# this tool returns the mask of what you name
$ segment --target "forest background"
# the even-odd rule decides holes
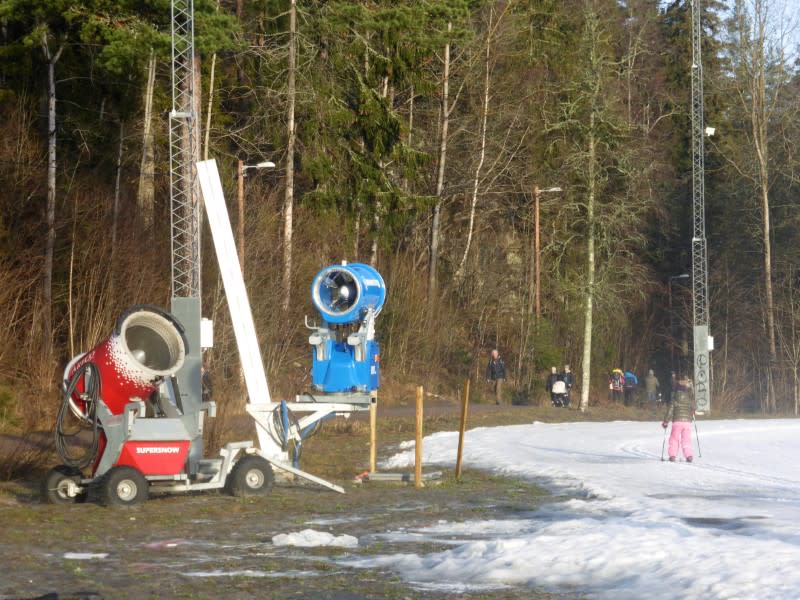
[[[454,396],[467,377],[482,383],[490,349],[500,348],[510,379],[507,390],[542,398],[548,368],[570,364],[591,405],[606,403],[608,371],[619,366],[643,375],[652,367],[666,384],[670,370],[691,372],[691,3],[644,0],[416,0],[335,2],[318,0],[195,0],[199,156],[218,162],[236,233],[241,222],[244,271],[271,388],[277,397],[289,397],[309,386],[310,351],[303,317],[315,317],[308,286],[319,269],[342,260],[374,264],[388,284],[387,302],[377,321],[385,398],[404,395],[417,383],[436,394]],[[55,413],[65,361],[107,337],[121,311],[135,303],[170,304],[169,112],[172,106],[169,0],[0,0],[0,257],[0,309],[5,325],[0,351],[0,422],[5,427],[46,427]],[[706,217],[713,372],[712,412],[797,413],[800,400],[800,216],[798,202],[800,73],[791,31],[798,13],[773,0],[703,1],[705,120],[716,132],[706,140]],[[204,231],[202,313],[215,322],[215,346],[204,355],[217,392],[241,397],[238,356],[208,231]],[[243,169],[265,161],[274,161],[275,169]]]

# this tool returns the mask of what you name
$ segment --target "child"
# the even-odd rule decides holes
[[[668,407],[661,426],[666,429],[670,420],[672,420],[672,428],[668,446],[669,462],[676,462],[679,445],[687,462],[693,462],[693,453],[691,437],[691,423],[695,413],[695,403],[691,381],[683,375],[677,384],[673,400]]]

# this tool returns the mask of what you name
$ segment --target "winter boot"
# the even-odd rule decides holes
[[[693,456],[690,456],[686,458],[686,462],[691,463],[692,463],[693,459]]]
[[[669,462],[676,462],[676,457],[672,456],[669,457]]]

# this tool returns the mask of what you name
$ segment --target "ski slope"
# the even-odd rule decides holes
[[[458,592],[522,586],[595,598],[800,599],[800,419],[698,421],[700,453],[695,440],[695,463],[661,462],[663,435],[659,422],[633,422],[533,424],[468,430],[465,441],[464,466],[537,482],[566,498],[514,518],[468,522],[436,521],[417,531],[387,532],[387,539],[401,540],[412,532],[417,543],[424,537],[449,544],[449,550],[427,554],[392,554],[347,560],[350,566],[390,568],[419,589]],[[455,466],[457,433],[443,432],[426,437],[423,444],[424,465]],[[381,466],[387,470],[413,466],[415,445],[411,441]]]

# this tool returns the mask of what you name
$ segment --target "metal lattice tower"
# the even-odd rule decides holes
[[[195,83],[194,60],[194,13],[193,0],[173,0],[171,4],[172,34],[172,109],[169,116],[170,130],[171,249],[172,255],[172,297],[200,297],[200,244],[200,211],[194,164],[196,151],[195,130],[197,123],[193,100]]]
[[[181,410],[186,414],[198,413],[202,402],[201,370],[202,366],[201,313],[201,228],[200,197],[195,165],[199,130],[199,120],[195,100],[194,31],[194,0],[171,0],[172,34],[172,109],[169,116],[170,142],[170,199],[172,278],[172,313],[183,326],[187,341],[187,351],[183,366],[176,374],[178,398]],[[202,434],[190,445],[189,464],[195,464],[202,456]]]
[[[703,74],[701,55],[701,18],[702,12],[700,0],[692,0],[692,54],[691,77],[692,105],[692,186],[693,208],[692,265],[694,356],[694,376],[695,394],[698,412],[705,413],[710,412],[711,378],[709,355],[709,328],[707,250],[705,230],[704,173],[704,119]]]

